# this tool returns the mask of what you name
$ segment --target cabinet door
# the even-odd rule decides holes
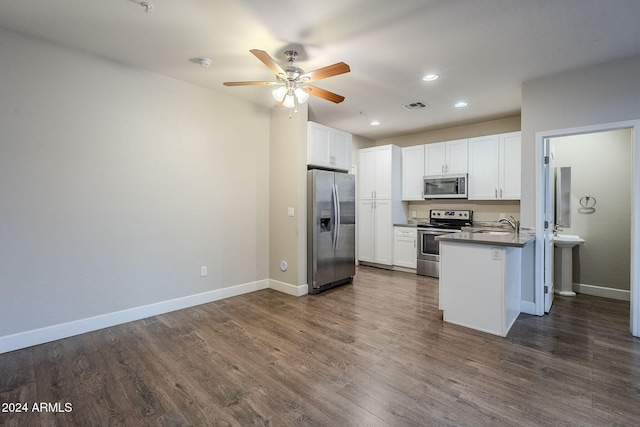
[[[424,200],[423,195],[423,191],[424,163],[424,145],[402,148],[402,200],[406,201],[415,200]]]
[[[377,199],[391,199],[392,195],[392,146],[383,146],[381,147],[376,147],[375,154],[374,193],[374,197]]]
[[[325,126],[312,122],[308,122],[307,126],[308,150],[308,156],[307,163],[310,165],[331,168],[331,129]]]
[[[392,208],[390,200],[374,200],[374,229],[374,256],[375,262],[379,264],[393,265],[393,235]]]
[[[434,143],[430,144],[425,144],[425,175],[445,175],[446,155],[446,150],[445,143]]]
[[[334,169],[349,171],[351,167],[352,134],[337,130],[333,130],[333,139],[331,147],[331,153]]]
[[[417,268],[417,231],[418,230],[404,227],[395,227],[394,236],[394,265],[409,268]]]
[[[358,204],[358,219],[357,223],[358,235],[358,249],[358,259],[362,261],[374,262],[374,241],[375,235],[373,203],[373,200],[361,200]]]
[[[499,160],[500,144],[498,135],[488,136],[469,139],[469,175],[468,179],[469,189],[469,199],[482,200],[493,200],[498,198],[499,186]]]
[[[376,169],[375,171],[376,148],[372,148],[362,149],[358,151],[359,156],[358,163],[359,161],[358,178],[357,180],[358,184],[358,199],[373,199],[374,195]]]
[[[502,155],[501,162],[502,167],[501,174],[501,198],[506,199],[519,200],[521,197],[521,132],[515,132],[506,134],[500,135],[501,155]]]
[[[448,141],[446,144],[446,163],[445,172],[448,174],[466,174],[468,171],[468,139],[462,139],[460,140]]]

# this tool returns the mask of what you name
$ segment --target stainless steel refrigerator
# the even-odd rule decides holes
[[[308,171],[308,215],[307,238],[308,250],[307,255],[308,261],[307,274],[309,293],[314,294],[338,285],[351,282],[355,273],[355,176],[349,174],[324,170],[313,169]]]

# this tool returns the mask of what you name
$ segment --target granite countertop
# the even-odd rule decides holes
[[[417,228],[417,223],[395,223],[394,226],[399,227]]]
[[[477,230],[470,229],[472,230],[465,230],[459,233],[454,233],[438,236],[435,239],[436,241],[492,245],[493,246],[500,246],[523,247],[536,239],[535,234],[525,233],[516,234],[512,232],[497,235],[480,232]]]

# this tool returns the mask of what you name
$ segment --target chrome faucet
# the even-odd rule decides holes
[[[553,231],[553,235],[556,236],[557,236],[558,232],[563,231],[565,230],[559,225],[558,224],[554,224]]]
[[[510,216],[510,218],[503,217],[498,220],[498,222],[507,223],[513,228],[515,234],[518,235],[520,232],[520,222],[512,216]]]

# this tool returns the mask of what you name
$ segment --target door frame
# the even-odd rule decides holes
[[[630,331],[635,337],[640,337],[640,266],[633,262],[640,254],[640,120],[625,121],[539,132],[535,132],[535,171],[536,175],[535,226],[537,242],[544,242],[544,200],[545,194],[544,169],[544,140],[550,138],[617,130],[630,128],[632,132],[632,181],[631,190],[632,194],[631,215],[631,243],[630,300]],[[536,272],[534,296],[535,304],[535,314],[544,316],[544,254],[543,245],[536,244]]]

